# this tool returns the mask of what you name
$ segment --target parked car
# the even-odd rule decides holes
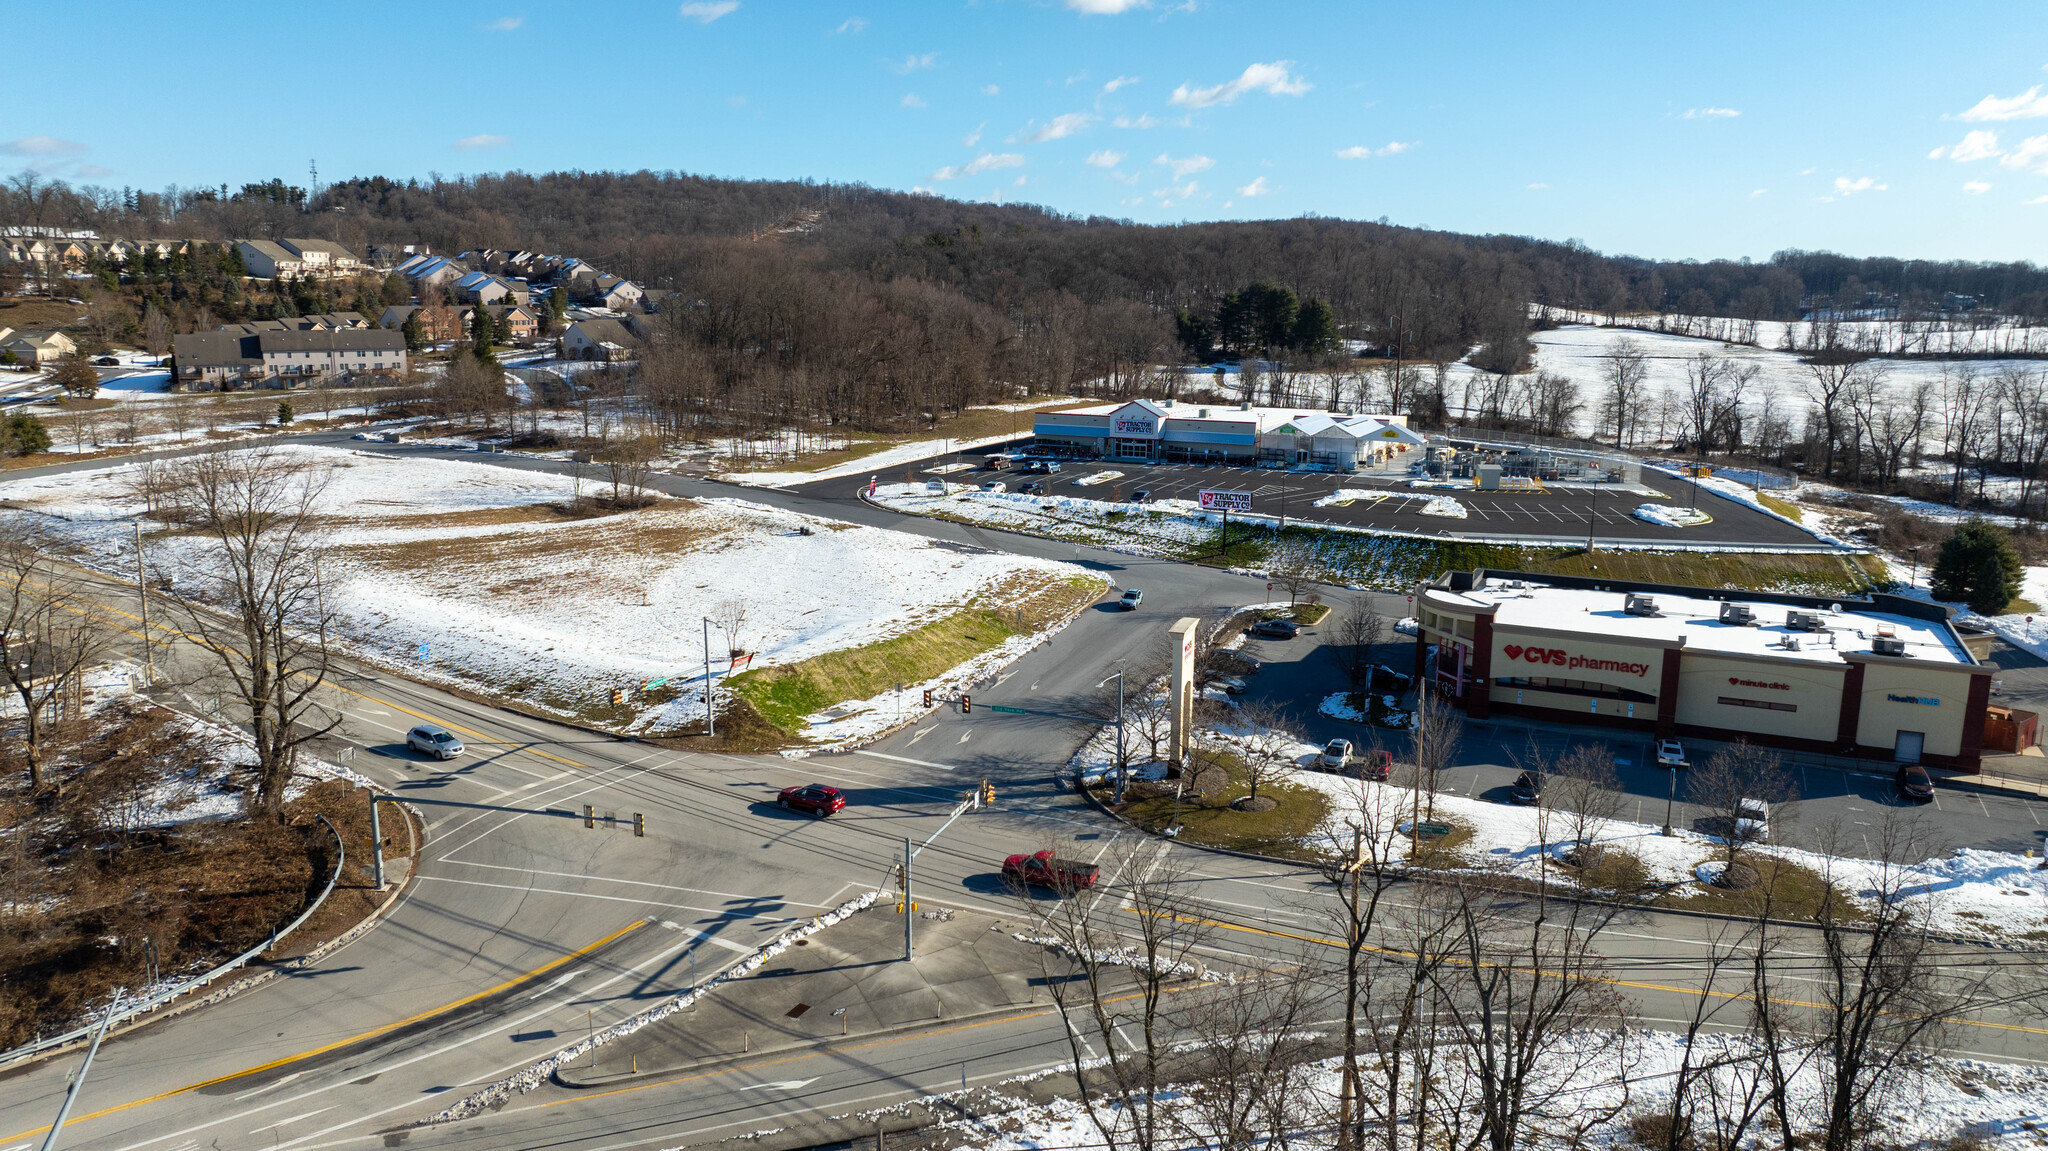
[[[1374,665],[1369,671],[1369,681],[1366,687],[1370,690],[1398,693],[1406,691],[1410,685],[1411,676],[1396,671],[1384,665]]]
[[[1657,762],[1660,767],[1682,768],[1688,766],[1684,750],[1679,741],[1671,739],[1662,739],[1657,742],[1656,753]]]
[[[1004,861],[1001,871],[1005,879],[1031,886],[1046,887],[1062,893],[1092,888],[1099,875],[1099,868],[1092,864],[1060,859],[1052,850],[1042,850],[1034,854],[1013,854]]]
[[[444,761],[462,755],[466,749],[461,740],[445,728],[431,724],[422,724],[409,730],[406,741],[408,748]]]
[[[839,789],[826,785],[813,783],[785,788],[779,793],[777,803],[782,809],[806,812],[820,818],[824,818],[844,809],[846,805],[845,797]]]
[[[988,481],[980,484],[980,490],[992,493],[1002,493],[1007,491],[1007,485],[1001,481]]]
[[[1540,771],[1523,771],[1509,788],[1509,802],[1520,805],[1530,805],[1539,801],[1545,785],[1545,777]]]
[[[1266,638],[1293,639],[1301,629],[1301,625],[1292,620],[1277,618],[1260,621],[1249,629],[1252,634]]]
[[[1263,667],[1263,661],[1240,650],[1224,649],[1215,651],[1211,657],[1215,667],[1224,674],[1239,676],[1256,675]]]
[[[1223,675],[1212,677],[1209,681],[1209,685],[1231,695],[1243,694],[1247,689],[1246,681],[1236,676]]]
[[[1359,772],[1362,778],[1384,782],[1390,779],[1394,761],[1391,751],[1384,749],[1375,750],[1367,759],[1361,761]]]
[[[1139,489],[1134,494],[1132,498],[1132,502],[1143,504],[1150,502],[1152,497],[1149,489]]]
[[[1048,469],[1047,461],[1037,460],[1031,460],[1024,463],[1021,469],[1027,474],[1046,474]]]
[[[1131,588],[1124,591],[1119,600],[1118,604],[1121,610],[1135,610],[1143,601],[1143,592],[1139,589]]]
[[[1338,738],[1328,742],[1318,757],[1316,765],[1327,770],[1342,771],[1348,765],[1352,752],[1352,744],[1346,739]]]
[[[1022,484],[1018,489],[1019,494],[1036,495],[1046,494],[1046,485],[1041,482],[1033,481]]]
[[[97,358],[93,361],[96,365],[103,366],[119,366],[120,361],[117,357],[111,356],[102,356]]]
[[[1417,619],[1413,617],[1407,617],[1396,621],[1393,625],[1394,634],[1414,636],[1418,634],[1419,626]]]
[[[1734,831],[1737,838],[1747,841],[1760,842],[1767,840],[1769,832],[1769,805],[1763,800],[1744,797],[1737,800],[1735,807]]]
[[[1042,474],[1054,474],[1059,473],[1062,469],[1062,465],[1056,461],[1044,461],[1040,470]]]
[[[1934,797],[1934,789],[1930,775],[1924,767],[1918,764],[1903,764],[1898,769],[1894,780],[1899,799],[1914,802],[1931,802]]]

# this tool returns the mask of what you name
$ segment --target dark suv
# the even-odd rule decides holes
[[[1509,788],[1509,802],[1520,805],[1531,805],[1539,802],[1546,779],[1542,773],[1534,771],[1523,771]]]
[[[1924,767],[1918,764],[1903,764],[1897,769],[1895,780],[1897,795],[1901,800],[1919,803],[1931,802],[1934,797],[1934,789],[1930,775]]]
[[[806,812],[824,818],[844,809],[846,805],[845,797],[839,789],[821,784],[810,784],[785,788],[779,793],[777,804],[784,809]]]

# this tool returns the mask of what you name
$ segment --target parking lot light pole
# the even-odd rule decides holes
[[[1680,767],[1674,765],[1668,768],[1667,808],[1664,822],[1660,834],[1665,837],[1671,837],[1675,834],[1673,828],[1673,805],[1675,798],[1675,783]]]
[[[1116,727],[1116,783],[1113,801],[1120,806],[1124,801],[1126,768],[1125,763],[1124,720],[1124,669],[1120,670],[1100,682],[1098,688],[1105,686],[1113,678],[1118,684]]]

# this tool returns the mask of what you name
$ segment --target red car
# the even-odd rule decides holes
[[[1391,752],[1385,749],[1379,749],[1361,763],[1358,769],[1363,779],[1379,781],[1387,781],[1390,777],[1394,761]]]
[[[777,803],[782,809],[807,812],[819,818],[824,818],[844,809],[847,805],[845,797],[839,789],[821,784],[809,784],[785,788],[779,793]]]
[[[1042,850],[1034,854],[1017,854],[1009,856],[1002,865],[1002,876],[1030,885],[1047,887],[1059,891],[1072,891],[1090,889],[1098,878],[1099,868],[1092,864],[1080,863],[1057,858],[1052,850]]]

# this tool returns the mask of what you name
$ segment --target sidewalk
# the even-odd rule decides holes
[[[1010,933],[1023,924],[924,904],[915,923],[915,960],[903,962],[903,918],[887,900],[803,941],[754,975],[729,983],[693,1007],[594,1052],[594,1061],[558,1071],[554,1079],[566,1088],[592,1087],[840,1039],[880,1034],[916,1024],[965,1018],[1049,1001],[1039,987],[1040,947],[1017,942]]]

